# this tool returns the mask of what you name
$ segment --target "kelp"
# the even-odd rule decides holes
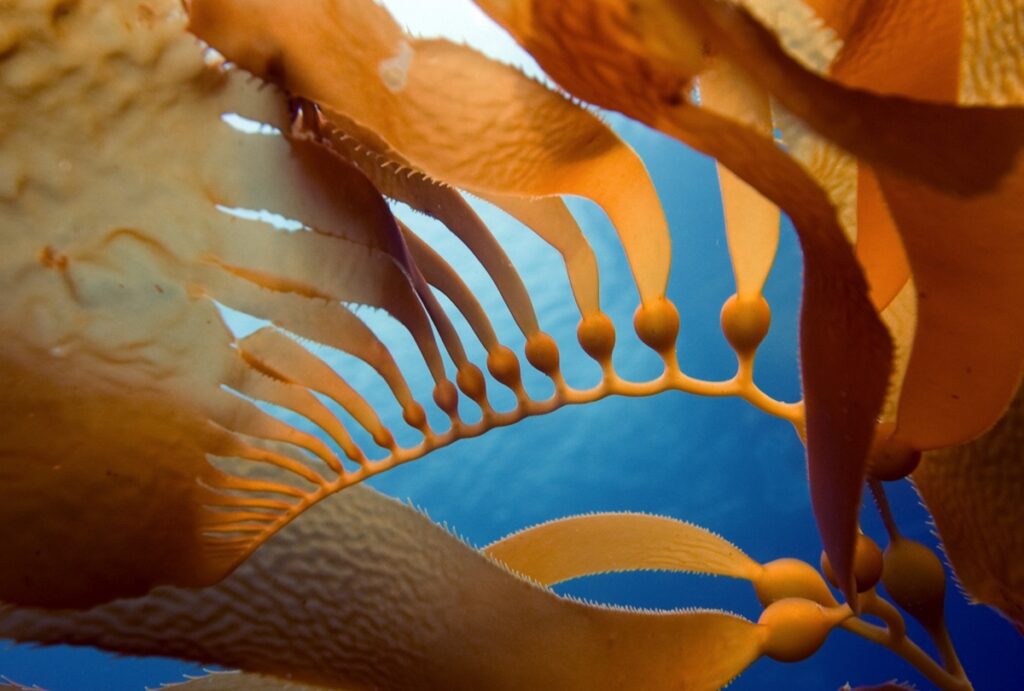
[[[659,199],[639,157],[584,105],[464,46],[409,36],[372,0],[322,0],[294,6],[262,1],[24,3],[0,7],[6,31],[0,51],[0,220],[4,243],[0,414],[6,423],[0,536],[10,557],[0,568],[0,631],[20,640],[90,644],[126,652],[170,654],[313,683],[388,687],[667,686],[717,687],[762,655],[793,662],[809,655],[839,626],[893,649],[946,689],[967,685],[942,623],[943,570],[935,554],[898,534],[879,482],[911,473],[921,451],[970,440],[994,424],[1020,382],[1024,337],[1012,316],[1024,300],[1020,170],[1024,117],[1013,102],[1016,67],[978,71],[999,16],[983,3],[933,8],[938,33],[922,27],[910,1],[879,8],[811,2],[822,18],[764,26],[771,3],[751,3],[752,14],[720,2],[483,2],[482,6],[574,97],[634,117],[717,159],[736,294],[722,306],[722,331],[738,358],[734,377],[710,382],[686,375],[675,352],[679,315],[666,294],[671,242]],[[824,543],[823,571],[847,600],[840,605],[815,568],[789,559],[758,565],[719,537],[672,519],[627,514],[577,517],[528,529],[486,548],[496,565],[409,511],[353,485],[444,445],[571,404],[674,390],[714,396],[734,395],[792,423],[806,442],[812,503]],[[757,624],[716,612],[643,613],[584,606],[537,586],[598,572],[652,568],[717,574],[750,580],[765,609]],[[515,217],[561,253],[581,319],[576,337],[603,373],[596,388],[576,390],[561,377],[560,346],[542,328],[522,278],[460,191],[472,193]],[[800,354],[804,401],[786,404],[768,397],[753,380],[756,352],[772,321],[761,291],[778,241],[779,208],[792,218],[805,255]],[[620,238],[641,298],[633,328],[665,363],[657,379],[629,382],[611,364],[617,328],[601,310],[595,255],[563,201],[564,194],[591,198],[607,213]],[[552,398],[534,401],[523,386],[519,362],[458,270],[391,214],[385,195],[439,219],[480,260],[526,339],[525,359],[555,386]],[[1004,478],[1006,455],[976,462],[967,451],[960,460],[922,465],[919,483],[940,524],[995,525],[983,509],[990,485],[971,483],[987,461]],[[432,399],[449,426],[436,431],[388,349],[352,310],[363,305],[384,309],[409,332],[433,381]],[[354,355],[379,373],[420,442],[401,446],[386,417],[320,357],[317,343]],[[966,589],[1019,618],[1015,564],[976,575],[975,535],[946,545]],[[516,396],[511,411],[494,409],[483,370],[473,362],[434,291],[448,295],[486,351],[486,371]],[[884,556],[856,525],[864,479],[870,480],[891,537]],[[874,590],[880,578],[896,605],[924,623],[943,657],[940,667],[908,639],[901,614]],[[228,332],[218,304],[270,322],[242,339]],[[368,434],[385,458],[363,449],[331,406]],[[335,564],[315,586],[336,593],[327,604],[305,577],[313,564]],[[887,65],[910,48],[928,57],[896,75]],[[792,151],[773,140],[781,106]],[[996,430],[996,447],[1019,451],[1019,439]],[[478,422],[464,421],[462,395],[480,408]],[[1020,483],[1010,481],[1001,502],[1015,506]],[[1014,532],[991,530],[1006,555]],[[297,634],[281,647],[282,626]]]
[[[1019,527],[1024,519],[1024,509],[1014,490],[1022,485],[1020,451],[1024,441],[1024,392],[1019,391],[1004,418],[986,435],[968,444],[925,454],[912,477],[943,539],[943,548],[965,593],[975,601],[994,607],[1021,629],[1024,618],[1024,574],[1015,555],[1020,553],[1022,536]]]
[[[306,683],[341,688],[523,688],[612,689],[636,683],[648,688],[715,688],[723,685],[756,659],[769,637],[763,627],[731,614],[709,610],[654,612],[602,607],[559,597],[476,552],[416,511],[361,485],[309,509],[298,522],[281,532],[221,583],[201,590],[159,587],[143,598],[117,601],[85,611],[38,611],[0,607],[0,635],[13,639],[98,645],[124,653],[180,656]]]

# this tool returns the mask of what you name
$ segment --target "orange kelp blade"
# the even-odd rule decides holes
[[[781,51],[772,36],[744,15],[729,6],[704,3],[704,21],[712,38],[790,110],[814,129],[875,167],[885,199],[905,246],[919,296],[919,320],[900,404],[897,436],[903,443],[923,450],[959,443],[979,435],[994,423],[1007,406],[1019,382],[1024,361],[1024,321],[1012,318],[1024,303],[1024,206],[1018,202],[1024,195],[1024,108],[963,107],[914,101],[847,89],[804,70]],[[696,5],[675,5],[693,17]]]
[[[1024,633],[1024,524],[1024,505],[1020,495],[1024,480],[1024,388],[1017,394],[1003,419],[990,431],[978,439],[963,446],[926,453],[912,478],[934,520],[942,541],[943,549],[962,587],[973,600],[996,608]]]
[[[663,298],[669,271],[671,241],[661,206],[646,170],[637,155],[594,115],[511,67],[489,59],[467,47],[442,40],[424,40],[405,35],[386,10],[371,0],[316,0],[289,7],[270,0],[192,0],[190,29],[234,63],[368,129],[429,178],[471,191],[531,198],[570,194],[592,199],[609,215],[621,240],[644,304]]]
[[[729,252],[733,267],[739,301],[751,301],[759,298],[765,281],[770,271],[778,245],[780,214],[778,207],[740,179],[720,162],[717,166]],[[702,107],[743,122],[760,131],[767,137],[772,137],[772,120],[768,94],[726,60],[716,60],[699,75],[699,87]]]
[[[575,578],[604,573],[643,570],[672,571],[731,577],[750,581],[762,605],[766,607],[779,600],[795,598],[808,600],[835,609],[837,603],[819,572],[801,560],[782,558],[762,565],[756,562],[728,541],[701,527],[672,518],[638,513],[600,513],[567,517],[536,525],[510,535],[484,548],[483,553],[542,585],[551,585]]]
[[[305,683],[366,688],[522,689],[527,688],[592,689],[714,689],[727,683],[758,657],[764,637],[762,628],[734,615],[712,611],[647,612],[595,606],[562,597],[519,577],[465,545],[418,512],[367,487],[355,486],[318,504],[277,535],[219,585],[198,590],[163,587],[138,600],[123,600],[82,612],[54,612],[0,607],[0,637],[24,641],[94,645],[121,653],[175,656]],[[315,563],[317,578],[308,574]]]
[[[924,20],[922,6],[912,1],[901,0],[885,3],[839,3],[815,0],[811,3],[826,23],[837,31],[844,44],[829,69],[829,77],[844,86],[882,94],[904,96],[920,100],[957,104],[961,72],[971,69],[961,56],[965,46],[965,6],[961,3],[935,3],[929,6]],[[910,270],[900,237],[874,172],[867,162],[858,165],[858,219],[857,252],[867,274],[874,304],[881,310],[895,297],[910,275]],[[980,26],[974,26],[971,33],[980,32]]]
[[[483,553],[544,585],[551,585],[582,576],[619,571],[654,570],[691,572],[754,580],[762,573],[762,567],[729,542],[698,526],[666,517],[631,513],[610,513],[568,517],[537,525],[508,536],[484,548]]]
[[[525,2],[477,2],[515,35],[514,36],[560,84],[572,93],[641,120],[714,157],[755,190],[789,214],[800,237],[805,259],[803,306],[801,316],[801,368],[806,407],[806,433],[812,501],[825,546],[847,597],[856,602],[851,568],[859,505],[869,445],[887,386],[891,359],[891,342],[867,296],[867,283],[825,194],[801,166],[779,149],[761,129],[747,126],[741,113],[734,119],[689,104],[687,96],[690,81],[704,65],[699,59],[673,59],[665,50],[666,45],[678,46],[677,56],[701,55],[704,45],[688,15],[674,11],[675,4],[650,1],[636,4],[637,13],[626,12],[624,3],[543,3],[530,13]],[[630,88],[613,91],[601,90],[595,71],[579,68],[583,55]],[[573,17],[588,14],[603,33],[582,32]],[[732,59],[715,44],[716,59]],[[645,84],[635,74],[653,75]]]
[[[302,136],[311,136],[359,169],[382,194],[403,203],[442,222],[477,258],[493,280],[521,330],[527,337],[537,332],[537,317],[524,284],[501,246],[485,224],[456,189],[431,179],[397,154],[375,135],[339,113],[326,113],[308,101],[301,101],[299,107],[300,116],[293,127]]]

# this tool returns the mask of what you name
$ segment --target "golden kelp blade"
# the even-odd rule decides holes
[[[835,29],[844,42],[830,67],[828,76],[842,85],[881,94],[905,96],[919,100],[953,104],[957,102],[964,28],[964,2],[938,2],[925,5],[901,0],[888,3],[832,3],[819,1],[811,3],[827,23]],[[881,310],[893,299],[910,275],[906,254],[874,172],[867,162],[858,165],[858,254],[867,274],[874,304]]]
[[[423,319],[407,281],[384,250],[393,221],[383,200],[363,178],[329,155],[294,146],[277,134],[242,135],[221,120],[229,112],[287,129],[289,116],[282,98],[245,77],[205,63],[201,45],[184,31],[185,18],[177,0],[147,3],[93,1],[54,11],[33,3],[0,4],[0,22],[13,40],[0,65],[0,117],[3,145],[1,197],[0,322],[5,337],[0,352],[3,484],[0,488],[0,599],[32,605],[79,606],[145,592],[158,583],[201,585],[217,581],[295,503],[344,472],[339,459],[322,443],[283,424],[221,387],[236,383],[299,403],[292,390],[252,384],[268,367],[239,375],[253,363],[242,358],[209,295],[242,302],[256,314],[276,321],[280,298],[322,303],[306,316],[342,314],[341,299],[377,304],[406,300],[412,317]],[[219,208],[265,210],[305,222],[309,229],[289,234],[223,213]],[[210,463],[216,457],[285,471],[286,482],[238,477]],[[295,333],[319,335],[325,322],[309,323],[301,310],[288,313]],[[265,441],[289,439],[320,457],[271,451]],[[347,195],[323,193],[344,183]]]
[[[669,233],[657,196],[640,159],[594,115],[511,67],[495,62],[468,48],[441,40],[420,40],[404,34],[385,9],[370,0],[321,0],[288,7],[271,1],[192,0],[190,29],[234,63],[371,130],[414,167],[434,179],[473,192],[529,197],[570,194],[587,197],[601,205],[618,230],[644,304],[663,297],[669,270]]]
[[[327,113],[308,102],[303,102],[300,111],[302,117],[296,126],[314,136],[318,141],[357,167],[381,193],[441,221],[455,236],[459,238],[487,270],[524,334],[528,336],[538,332],[537,320],[531,300],[522,281],[502,248],[488,228],[457,190],[429,178],[392,150],[374,134],[338,113]]]
[[[700,527],[670,518],[641,514],[616,513],[583,515],[559,519],[522,530],[485,547],[482,552],[545,586],[583,576],[617,571],[646,570],[684,571],[755,580],[763,568],[730,543]]]
[[[997,608],[1024,633],[1024,524],[1024,505],[1019,494],[1024,480],[1024,389],[1021,389],[1001,422],[980,438],[963,446],[927,453],[912,478],[933,517],[942,540],[943,548],[962,587],[973,600]]]
[[[737,177],[730,170],[719,163],[718,172],[729,251],[733,266],[737,294],[740,300],[749,301],[758,299],[773,262],[778,244],[780,215],[778,207]],[[699,81],[701,106],[741,121],[761,131],[767,138],[772,136],[772,122],[768,94],[745,78],[744,74],[725,60],[716,60],[701,73]]]
[[[466,546],[419,513],[364,486],[355,486],[318,504],[273,538],[219,585],[199,590],[160,587],[141,599],[116,601],[84,612],[48,612],[0,607],[0,638],[93,645],[127,654],[171,655],[307,683],[362,688],[524,689],[529,688],[588,689],[715,689],[725,684],[758,657],[764,633],[760,627],[734,615],[713,611],[647,612],[593,606],[560,597],[519,577]]]
[[[520,0],[506,3],[481,2],[564,88],[601,106],[619,110],[673,136],[720,161],[736,175],[789,214],[800,237],[805,259],[803,306],[801,317],[801,367],[806,406],[806,432],[812,500],[825,545],[848,598],[854,593],[850,567],[867,454],[876,416],[880,411],[890,371],[891,343],[868,298],[866,282],[827,197],[807,173],[758,129],[689,104],[688,85],[704,65],[687,57],[703,50],[703,42],[693,26],[704,27],[670,3],[651,1],[639,3],[637,13],[627,12],[625,3],[609,0],[598,3],[536,3]],[[628,89],[604,92],[592,71],[576,69],[582,56],[604,56],[596,64],[616,75],[610,79],[633,85]],[[666,60],[663,48],[672,32],[682,60]],[[731,60],[723,46],[712,45],[712,50]],[[647,83],[635,79],[636,70],[651,77]]]

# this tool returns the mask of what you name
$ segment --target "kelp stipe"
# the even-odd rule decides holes
[[[721,172],[738,295],[723,305],[722,327],[738,358],[736,377],[709,383],[684,375],[674,350],[680,319],[666,296],[668,230],[641,162],[606,127],[571,101],[458,45],[409,38],[371,1],[305,4],[190,2],[192,28],[233,62],[287,91],[264,90],[201,54],[172,5],[117,3],[8,8],[14,38],[4,73],[14,156],[6,224],[13,243],[5,274],[11,290],[4,324],[20,330],[4,350],[14,456],[37,462],[16,469],[5,542],[19,558],[2,570],[2,597],[23,605],[85,606],[167,584],[200,586],[219,581],[269,536],[324,497],[446,443],[570,403],[677,389],[708,395],[737,395],[795,424],[808,440],[812,489],[833,579],[850,603],[838,606],[813,569],[793,563],[774,568],[787,575],[765,595],[761,627],[720,613],[679,614],[650,651],[622,648],[651,683],[719,686],[761,653],[792,661],[806,655],[838,624],[889,644],[944,687],[964,684],[933,599],[919,587],[937,563],[892,531],[881,575],[875,549],[856,531],[856,509],[866,473],[883,480],[907,474],[922,449],[967,438],[992,423],[1019,379],[1020,355],[1012,325],[997,317],[1020,304],[1019,220],[1012,156],[1020,145],[1020,112],[925,104],[855,92],[803,70],[757,25],[724,5],[668,3],[484,3],[567,89],[590,101],[621,110],[714,155],[740,178]],[[827,138],[877,167],[919,291],[950,291],[935,283],[950,257],[949,234],[968,212],[992,220],[996,257],[971,254],[956,265],[976,278],[956,301],[955,348],[935,348],[935,302],[917,305],[921,319],[883,313],[909,371],[903,399],[889,383],[891,341],[877,313],[892,292],[867,283],[832,207],[842,196],[774,146],[765,90]],[[417,685],[398,660],[430,661],[436,683],[508,685],[555,678],[547,629],[527,626],[543,654],[528,668],[454,660],[438,653],[468,640],[510,651],[492,625],[474,633],[473,611],[445,618],[415,594],[403,615],[410,648],[360,649],[326,665],[322,641],[300,638],[314,659],[299,675],[313,682]],[[243,613],[238,638],[176,630],[182,594],[162,589],[140,600],[68,615],[6,611],[7,635],[33,640],[107,640],[108,647],[137,650],[179,635],[180,654],[285,676],[296,659],[254,660],[244,656],[268,611]],[[603,369],[602,383],[588,392],[571,389],[562,378],[559,347],[541,328],[520,279],[451,184],[474,192],[515,216],[563,253],[580,319],[579,344]],[[787,209],[801,235],[806,261],[801,355],[807,408],[773,401],[753,384],[753,358],[771,320],[760,290],[774,250],[776,203]],[[616,224],[641,297],[633,328],[666,363],[653,382],[626,382],[611,367],[616,329],[600,310],[592,252],[558,198],[561,193],[589,196]],[[440,218],[469,245],[496,283],[526,340],[525,359],[554,383],[553,399],[532,401],[521,384],[520,365],[456,273],[392,217],[377,190]],[[433,402],[450,420],[449,430],[436,432],[387,351],[347,308],[351,303],[381,306],[409,329],[434,380]],[[423,433],[422,444],[403,448],[375,410],[305,346],[282,331],[354,354],[379,372],[397,399],[403,423]],[[900,604],[936,636],[947,670],[940,669],[903,637],[900,614],[873,593],[880,576]],[[53,528],[75,548],[40,555],[18,521],[45,513],[56,497],[69,504]],[[449,295],[487,351],[486,363],[473,364],[429,286]],[[212,309],[213,300],[263,318],[275,325],[233,341]],[[924,139],[948,126],[973,145],[977,160],[925,155]],[[264,209],[301,222],[302,231],[288,236],[221,213],[223,209]],[[610,684],[579,631],[558,636],[582,645],[564,679],[588,686],[583,670]],[[373,461],[322,402],[332,398],[388,455]],[[654,617],[588,609],[598,639],[621,619],[638,628],[663,625]],[[32,414],[43,409],[66,429],[70,453],[46,446]],[[924,214],[915,193],[949,211],[943,237],[922,239]],[[482,368],[514,392],[517,405],[506,413],[491,408]],[[268,415],[249,401],[269,403],[307,418],[321,429],[318,437]],[[927,375],[952,353],[979,372],[975,380]],[[228,111],[274,127],[258,137],[239,135],[220,121]],[[866,133],[888,124],[906,136],[870,138],[829,113],[840,107],[856,113]],[[169,600],[165,630],[147,635],[137,615]],[[418,565],[384,549],[380,559],[400,584]],[[695,666],[716,639],[732,646],[703,677]],[[484,598],[492,578],[559,608],[506,575],[481,577],[472,591]],[[220,606],[238,601],[229,581],[196,595]],[[468,424],[458,414],[459,391],[481,407],[481,422]],[[633,538],[645,566],[661,544],[644,530]],[[579,576],[590,560],[561,548],[562,567]],[[451,637],[422,649],[435,621],[449,621]],[[46,107],[59,114],[63,130],[35,133]],[[188,134],[188,146],[142,135],[151,129]],[[692,78],[702,80],[704,109],[686,101]],[[602,525],[593,550],[601,551],[621,525]],[[15,230],[27,225],[48,228],[45,245]],[[108,37],[103,46],[65,40],[89,31]],[[383,618],[382,600],[370,598],[357,614]],[[859,610],[882,618],[888,629],[872,627],[852,616]],[[605,68],[594,73],[572,69],[582,55]],[[879,211],[877,198],[857,215],[858,228]],[[689,569],[706,570],[712,556],[699,550]],[[384,524],[407,520],[383,503]],[[927,398],[952,389],[959,405]],[[73,585],[60,575],[69,567],[83,575]],[[444,352],[456,367],[454,384],[445,373]],[[955,410],[969,410],[968,418],[946,426]],[[91,132],[88,155],[74,133]],[[871,280],[871,251],[859,253]],[[631,60],[603,61],[609,49]],[[533,577],[531,561],[512,564]]]

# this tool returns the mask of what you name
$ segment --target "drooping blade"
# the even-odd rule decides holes
[[[754,579],[762,568],[729,542],[700,527],[670,518],[643,514],[609,513],[567,517],[528,528],[495,542],[481,551],[544,586],[583,576],[616,571],[649,570],[682,571]]]
[[[593,114],[513,68],[490,59],[469,48],[443,40],[418,39],[404,34],[385,9],[371,0],[319,0],[288,7],[272,1],[200,0],[191,2],[190,29],[234,63],[367,128],[417,169],[434,179],[472,192],[504,194],[529,198],[569,194],[591,198],[609,215],[620,237],[644,303],[664,296],[671,256],[668,227],[650,178],[638,156]]]

